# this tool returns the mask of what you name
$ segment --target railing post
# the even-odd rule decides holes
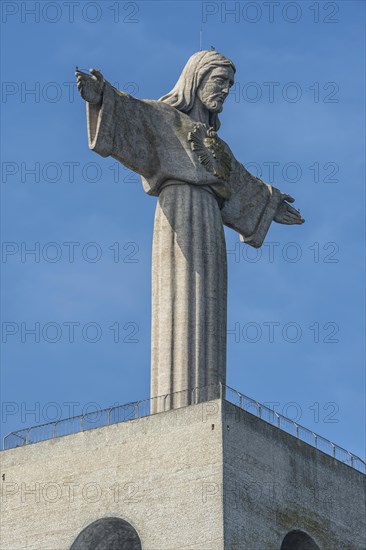
[[[32,428],[28,428],[26,431],[26,435],[25,442],[26,446],[29,442],[29,433],[31,429]]]
[[[84,418],[82,414],[80,417],[80,431],[83,431],[83,420]]]

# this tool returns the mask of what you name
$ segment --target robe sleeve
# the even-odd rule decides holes
[[[254,247],[258,248],[262,245],[266,235],[277,211],[278,207],[283,202],[283,194],[277,189],[267,184],[247,171],[243,165],[233,158],[233,169],[230,176],[230,185],[231,195],[230,199],[225,202],[221,212],[224,224],[238,232],[240,235],[240,240]]]
[[[154,133],[154,120],[156,114],[153,108],[147,103],[117,90],[106,81],[103,92],[102,103],[98,105],[87,103],[87,120],[89,148],[104,157],[111,156],[145,178],[151,178],[159,169],[159,161],[154,144],[156,140]]]

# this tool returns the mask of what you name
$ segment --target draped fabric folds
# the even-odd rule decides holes
[[[180,392],[172,397],[169,404],[160,401],[152,408],[156,410],[187,405],[196,400],[195,388],[211,386],[211,398],[218,397],[218,382],[225,383],[226,363],[226,334],[227,270],[225,241],[220,209],[214,194],[201,187],[176,182],[162,189],[157,204],[154,227],[152,275],[152,339],[151,396],[158,396]]]

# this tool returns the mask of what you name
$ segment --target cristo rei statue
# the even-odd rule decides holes
[[[213,388],[203,399],[217,397],[218,386],[226,382],[227,261],[223,225],[228,226],[238,232],[242,241],[254,247],[261,246],[272,221],[283,224],[302,224],[304,220],[298,211],[289,204],[294,199],[249,173],[234,156],[229,147],[217,134],[220,127],[219,114],[234,82],[235,66],[228,58],[215,51],[201,51],[191,56],[172,91],[158,100],[139,100],[114,88],[98,70],[91,69],[89,74],[76,70],[77,87],[86,104],[89,148],[103,157],[111,156],[141,176],[144,190],[149,194],[158,197],[154,225],[152,267],[151,397],[176,394],[168,399],[168,409],[193,403],[194,388]],[[158,404],[151,409],[160,410]]]

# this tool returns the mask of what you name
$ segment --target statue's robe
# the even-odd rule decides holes
[[[152,324],[151,397],[176,395],[159,400],[152,407],[153,411],[180,406],[218,396],[219,383],[226,383],[227,264],[223,225],[233,228],[241,235],[241,240],[257,248],[261,245],[279,205],[283,200],[281,192],[251,175],[235,158],[226,143],[216,137],[216,158],[203,140],[207,127],[163,102],[137,99],[118,91],[106,82],[101,105],[87,104],[89,147],[103,157],[111,156],[142,176],[143,189],[150,195],[158,196],[154,226],[152,272]]]

